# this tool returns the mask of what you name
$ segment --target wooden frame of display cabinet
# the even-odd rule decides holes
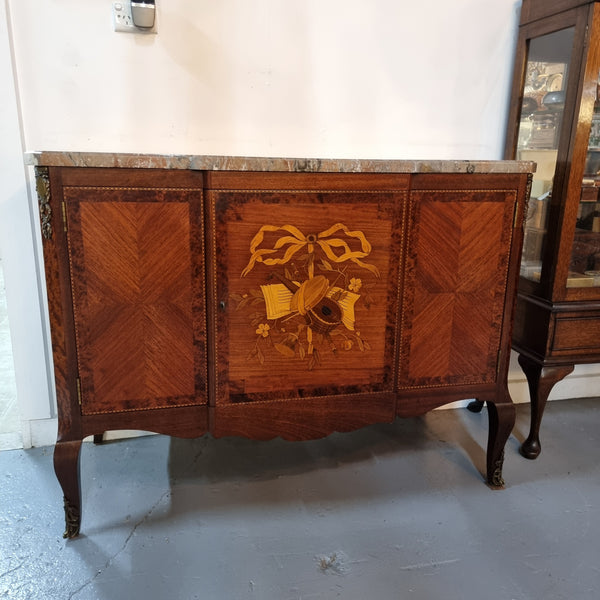
[[[600,362],[600,207],[598,196],[600,173],[600,106],[598,102],[600,59],[600,3],[587,0],[523,0],[514,72],[505,158],[527,157],[538,162],[527,219],[522,267],[515,318],[513,345],[528,381],[531,401],[531,431],[519,450],[523,456],[534,460],[541,451],[539,432],[546,401],[554,385],[572,372],[576,364]],[[556,107],[544,101],[557,99],[565,105]],[[553,132],[548,125],[558,110]],[[528,261],[538,251],[538,261]],[[475,403],[470,408],[476,410],[482,405]]]
[[[43,153],[30,157],[37,171],[60,429],[54,455],[55,469],[65,496],[66,537],[76,536],[80,526],[79,453],[83,437],[117,429],[140,429],[181,437],[238,435],[254,439],[306,440],[404,416],[418,415],[452,401],[473,397],[489,402],[489,428],[486,481],[493,487],[502,486],[503,449],[516,415],[506,387],[511,329],[522,234],[522,220],[532,164],[512,162],[413,163],[398,161],[296,161],[207,157],[162,157]]]

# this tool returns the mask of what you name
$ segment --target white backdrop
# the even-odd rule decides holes
[[[425,3],[390,0],[305,0],[301,2],[270,0],[157,0],[158,35],[131,35],[111,31],[111,0],[9,0],[12,22],[26,146],[30,149],[56,149],[269,155],[418,158],[497,158],[501,152],[519,4],[518,0],[440,0]]]

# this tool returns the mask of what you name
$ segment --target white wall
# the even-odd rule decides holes
[[[27,149],[56,149],[261,155],[465,158],[497,158],[501,152],[518,9],[517,0],[461,0],[420,3],[391,0],[306,0],[299,2],[272,0],[158,0],[158,35],[130,35],[111,31],[111,0],[10,0],[25,134]]]
[[[40,420],[44,421],[53,416],[53,397],[49,383],[50,373],[44,327],[46,322],[42,283],[39,277],[39,238],[35,226],[37,218],[35,206],[29,204],[27,190],[27,174],[22,157],[23,150],[19,122],[19,116],[9,39],[5,3],[0,1],[0,118],[0,255],[2,259],[6,289],[7,303],[11,333],[16,384],[21,416],[24,420],[23,436],[25,445],[31,445],[31,425]]]
[[[299,3],[276,0],[157,0],[157,35],[131,35],[111,31],[111,0],[5,0],[10,10],[18,92],[22,113],[22,136],[27,150],[61,150],[331,157],[500,159],[508,106],[508,95],[520,0],[438,0],[418,3],[393,0],[305,0]],[[32,235],[23,222],[16,233],[16,253],[31,253]],[[21,150],[17,140],[3,150],[19,168]],[[27,200],[22,181],[17,188],[18,200],[25,207]],[[518,367],[510,372],[512,380],[523,378]],[[23,315],[17,314],[11,322],[17,330]],[[522,385],[517,381],[516,395],[522,395]]]

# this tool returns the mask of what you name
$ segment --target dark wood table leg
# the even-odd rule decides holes
[[[485,402],[480,400],[474,399],[476,400],[472,400],[467,406],[467,409],[471,412],[476,413],[480,413],[484,406]]]
[[[54,453],[54,467],[57,478],[63,490],[66,529],[62,537],[69,538],[75,537],[79,534],[81,519],[81,496],[79,470],[79,459],[82,440],[76,440],[74,441],[58,441],[55,446]]]
[[[549,367],[545,367],[541,364],[530,359],[523,355],[519,355],[518,361],[526,376],[529,388],[531,408],[530,431],[528,437],[520,448],[521,455],[529,459],[535,459],[541,452],[539,433],[542,417],[548,397],[554,385],[573,371],[575,365],[565,365]]]
[[[504,448],[507,440],[514,426],[516,418],[516,411],[512,402],[499,404],[487,401],[487,405],[489,422],[489,428],[487,452],[487,483],[493,487],[504,487],[504,481],[502,475],[504,456]]]

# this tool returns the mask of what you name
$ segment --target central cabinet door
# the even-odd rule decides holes
[[[213,173],[208,175],[207,201],[214,245],[211,258],[216,295],[213,299],[213,325],[216,344],[214,390],[216,435],[232,433],[262,437],[282,435],[291,439],[317,437],[335,430],[349,430],[369,422],[393,420],[398,304],[408,177],[404,175]]]

